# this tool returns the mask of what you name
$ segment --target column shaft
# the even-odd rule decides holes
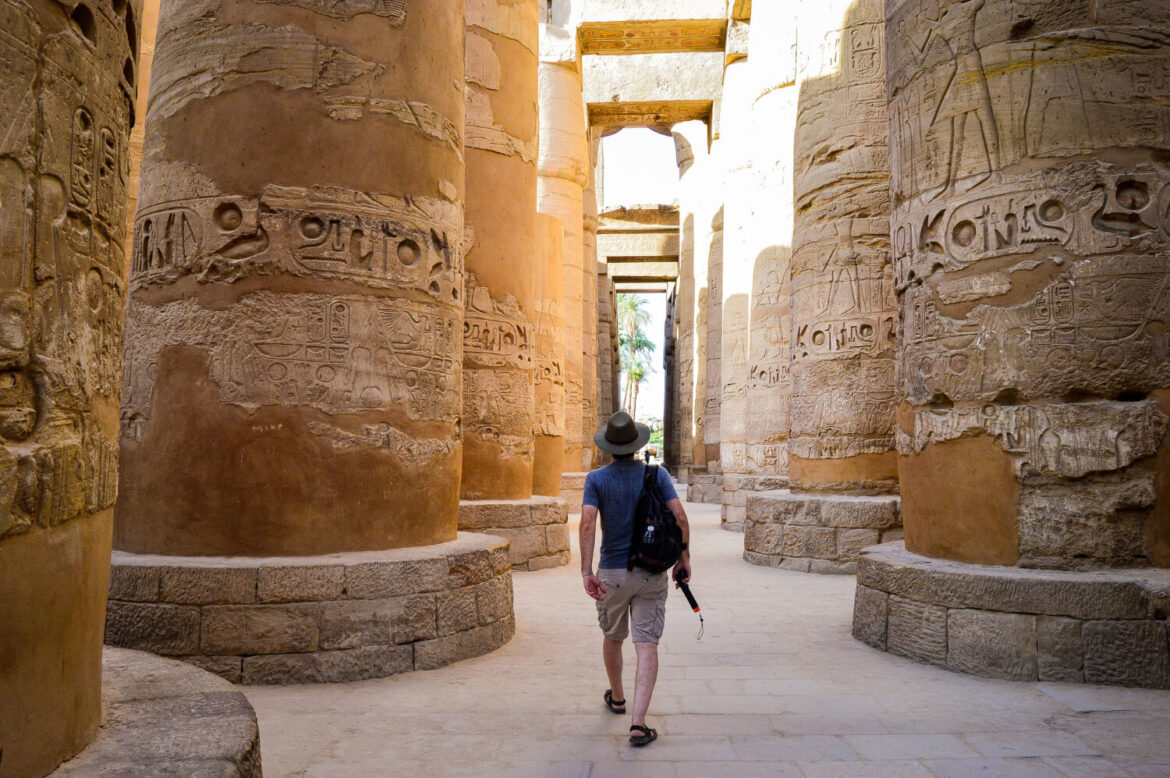
[[[460,466],[460,341],[463,323],[463,5],[446,0],[418,9],[391,4],[363,14],[326,4],[283,5],[247,0],[224,15],[217,0],[162,1],[148,115],[128,310],[122,413],[122,471],[115,545],[127,551],[178,554],[313,554],[437,543],[455,538]]]
[[[130,161],[128,141],[133,123],[142,2],[0,2],[0,62],[4,63],[0,91],[0,366],[0,691],[0,741],[3,775],[43,776],[86,746],[96,733],[102,716],[100,664],[113,509],[117,486],[117,427],[125,292],[126,203]]]
[[[468,500],[530,498],[532,490],[534,408],[533,401],[533,345],[537,310],[536,279],[539,261],[536,238],[538,47],[538,0],[520,3],[483,0],[470,5],[466,43],[466,217],[468,289],[464,327],[462,498]]]

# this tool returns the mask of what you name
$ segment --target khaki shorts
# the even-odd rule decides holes
[[[664,630],[665,608],[668,591],[669,577],[667,572],[652,574],[643,570],[609,569],[598,569],[598,576],[606,591],[602,600],[597,602],[599,625],[607,638],[617,641],[624,640],[630,633],[630,621],[633,625],[633,642],[638,643],[658,643]]]

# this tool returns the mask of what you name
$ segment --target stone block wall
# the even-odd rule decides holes
[[[718,474],[692,473],[689,477],[687,483],[687,501],[712,504],[720,504],[722,499],[722,476]]]
[[[853,626],[854,637],[878,649],[953,670],[983,676],[1023,681],[1051,681],[1170,688],[1170,570],[1150,569],[1083,572],[972,565],[933,559],[907,552],[901,542],[869,548],[860,557]]]
[[[784,489],[788,484],[788,478],[780,476],[754,476],[725,472],[721,476],[722,493],[721,497],[722,505],[722,528],[732,531],[743,532],[746,518],[748,498],[754,493]]]
[[[509,558],[513,570],[531,571],[567,565],[570,557],[569,532],[567,524],[568,505],[561,499],[534,497],[523,501],[465,501],[460,504],[459,526],[461,531],[471,531],[505,538],[509,544]]]
[[[495,650],[513,635],[511,560],[506,540],[462,532],[457,541],[421,549],[346,553],[307,558],[173,557],[114,552],[106,630],[107,644],[138,649],[190,662],[238,684],[277,684],[352,681],[438,667]]]
[[[857,563],[862,549],[869,546],[902,539],[900,505],[897,496],[879,496],[795,494],[786,490],[747,496],[744,559],[754,564],[807,572],[852,574],[857,572]]]

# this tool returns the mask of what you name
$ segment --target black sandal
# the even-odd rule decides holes
[[[629,741],[631,745],[639,747],[644,746],[654,741],[657,737],[657,730],[641,725],[632,725],[629,730],[632,734],[636,730],[640,730],[643,734],[640,735],[630,734]]]
[[[611,712],[621,715],[625,713],[626,700],[615,700],[613,697],[612,690],[607,690],[604,695],[604,702]]]

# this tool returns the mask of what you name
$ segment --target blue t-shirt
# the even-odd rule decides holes
[[[583,504],[597,507],[600,513],[602,536],[600,561],[598,567],[607,569],[626,568],[631,547],[636,505],[641,491],[645,465],[641,462],[630,460],[618,460],[600,469],[592,471],[587,475],[584,488]],[[658,466],[658,484],[664,501],[668,502],[678,496],[666,469]]]

